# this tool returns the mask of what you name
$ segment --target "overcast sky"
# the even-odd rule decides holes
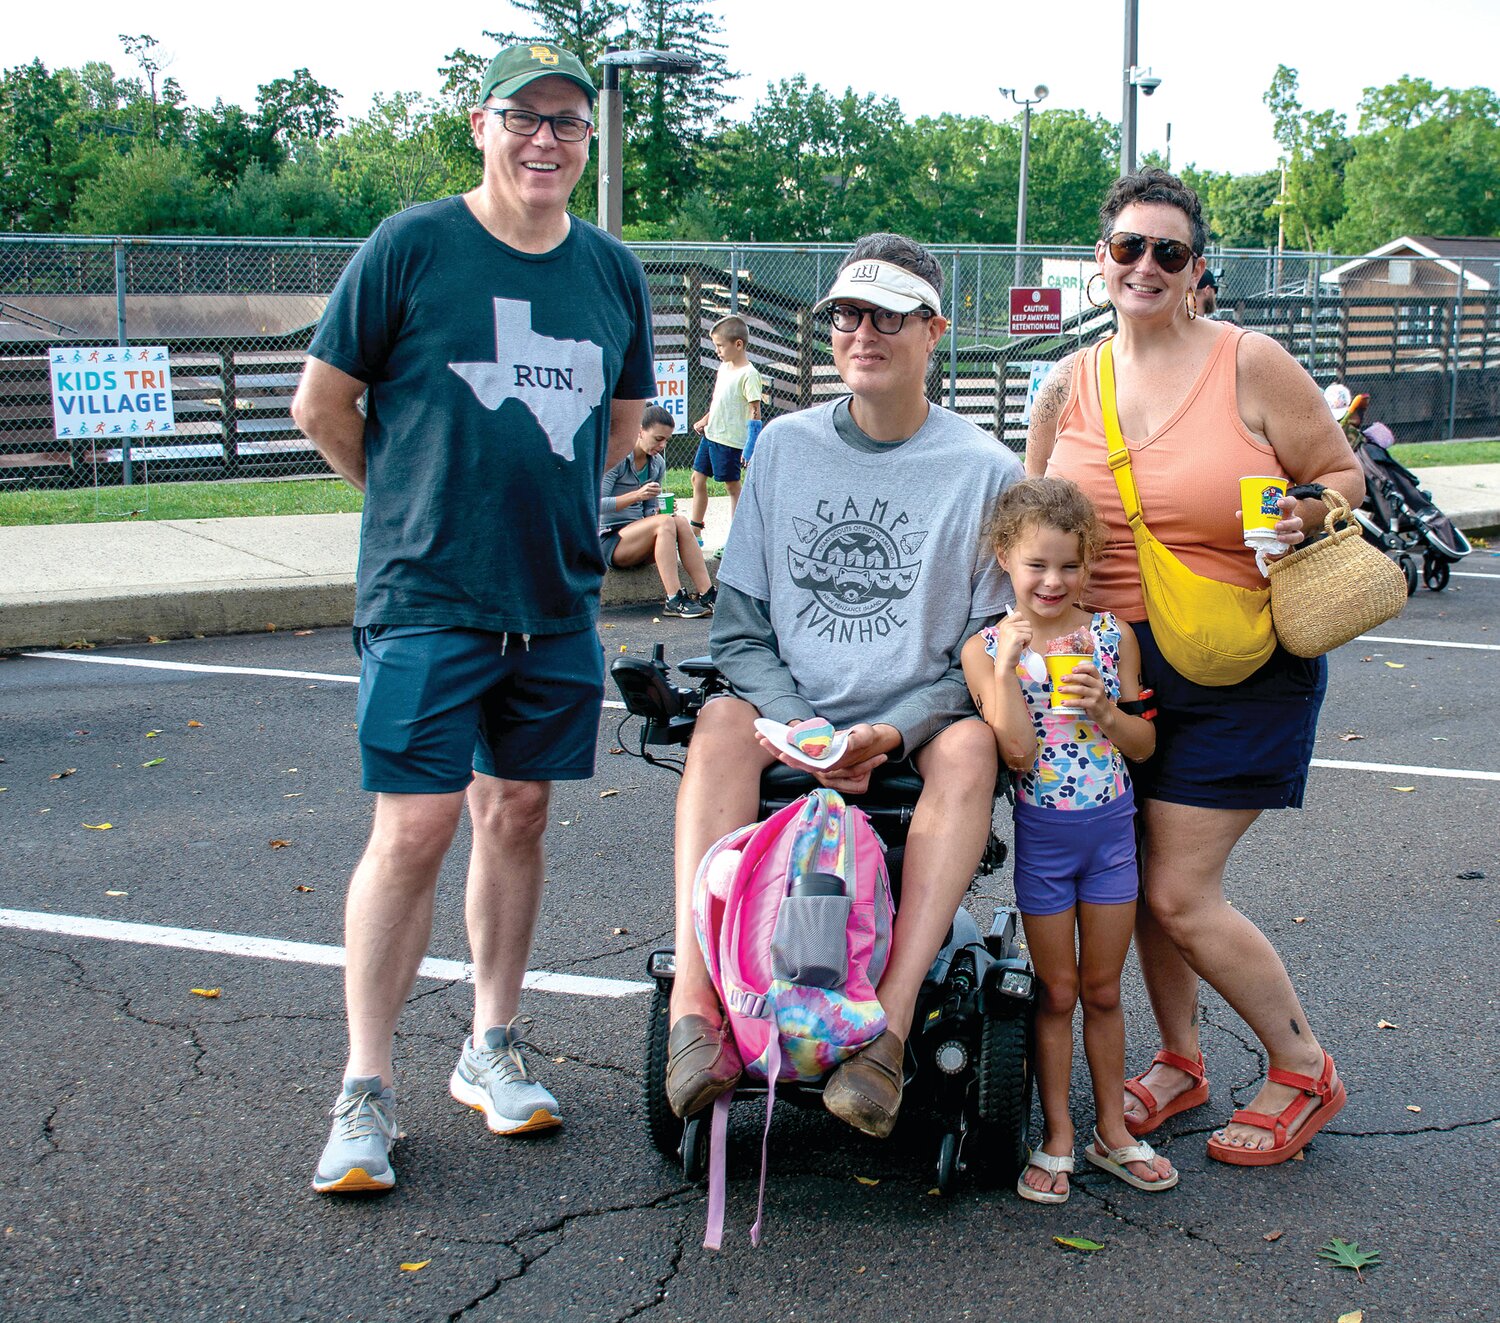
[[[1387,7],[1364,0],[1256,0],[1212,10],[1202,4],[1140,0],[1139,60],[1163,80],[1154,96],[1140,99],[1138,150],[1165,149],[1170,125],[1172,164],[1243,173],[1274,168],[1278,153],[1262,97],[1279,62],[1299,69],[1303,106],[1343,111],[1354,131],[1361,91],[1410,73],[1446,87],[1494,86],[1500,46],[1500,0],[1430,0],[1421,6]],[[1043,108],[1077,108],[1118,121],[1120,114],[1124,0],[1069,0],[1024,4],[1009,0],[864,0],[857,4],[796,0],[721,0],[712,7],[724,26],[730,66],[742,74],[732,115],[744,116],[770,82],[800,73],[832,90],[895,96],[909,117],[947,112],[1008,118],[1016,109],[996,87],[1051,88]],[[509,6],[424,0],[416,4],[355,6],[267,0],[248,5],[208,5],[199,0],[160,0],[144,5],[77,0],[58,9],[39,3],[9,4],[0,35],[0,64],[7,68],[39,56],[50,69],[104,59],[121,72],[133,69],[117,39],[121,30],[157,36],[190,103],[208,106],[218,97],[252,107],[258,85],[302,67],[341,93],[345,117],[362,115],[375,92],[436,92],[438,63],[457,46],[488,55],[495,47],[482,33],[524,22]]]

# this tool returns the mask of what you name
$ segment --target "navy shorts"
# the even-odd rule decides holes
[[[1273,809],[1301,806],[1327,679],[1326,658],[1301,659],[1278,647],[1263,666],[1238,685],[1203,687],[1181,676],[1163,657],[1146,622],[1133,625],[1140,647],[1143,685],[1155,691],[1157,745],[1153,757],[1131,770],[1139,798],[1217,809]]]
[[[472,771],[519,781],[587,780],[593,773],[604,678],[602,648],[593,628],[557,635],[523,635],[424,625],[375,625],[355,629],[355,645],[361,659],[358,720],[364,790],[382,793],[452,793],[468,787]]]
[[[1084,809],[1052,809],[1018,801],[1014,808],[1015,832],[1014,882],[1018,908],[1022,914],[1037,917],[1063,913],[1080,902],[1105,905],[1135,902],[1139,889],[1135,835],[1135,802],[1129,785],[1121,796],[1105,805]]]
[[[614,562],[613,558],[620,541],[620,536],[625,526],[621,525],[606,530],[600,529],[600,539],[601,553],[606,567],[614,567]]]
[[[741,481],[742,449],[711,441],[705,437],[701,440],[692,465],[693,471],[713,477],[719,481],[727,483]]]

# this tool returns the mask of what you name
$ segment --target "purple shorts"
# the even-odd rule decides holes
[[[1015,889],[1018,907],[1023,915],[1046,916],[1064,912],[1080,902],[1095,904],[1119,904],[1136,901],[1139,890],[1134,822],[1135,808],[1133,792],[1128,785],[1121,796],[1105,805],[1086,809],[1053,809],[1020,802],[1015,804]]]

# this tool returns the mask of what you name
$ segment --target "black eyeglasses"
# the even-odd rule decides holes
[[[1156,262],[1164,272],[1171,274],[1179,273],[1196,255],[1190,245],[1181,241],[1150,236],[1129,232],[1117,232],[1107,239],[1107,248],[1114,261],[1128,267],[1140,261],[1149,243]]]
[[[594,124],[588,120],[572,116],[546,115],[522,109],[486,107],[489,112],[499,117],[503,126],[508,132],[529,138],[536,135],[543,124],[550,126],[553,136],[560,142],[574,143],[586,140],[594,129]]]
[[[919,308],[905,314],[882,308],[862,308],[846,304],[832,304],[828,310],[829,320],[835,330],[845,333],[856,332],[867,315],[876,331],[885,335],[894,335],[900,332],[907,317],[918,316],[925,320],[935,315],[929,308]]]

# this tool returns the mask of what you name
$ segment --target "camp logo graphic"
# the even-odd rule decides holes
[[[556,65],[560,62],[558,54],[549,47],[541,45],[532,45],[530,49],[531,58],[546,65]]]
[[[857,641],[876,634],[883,636],[907,623],[893,608],[914,590],[924,565],[918,555],[928,535],[927,530],[903,531],[911,522],[905,511],[893,511],[887,501],[874,500],[864,508],[852,496],[841,501],[819,501],[815,519],[792,518],[797,544],[788,548],[788,567],[793,583],[810,594],[812,600],[797,614],[807,628],[832,640]]]
[[[567,340],[540,335],[532,330],[532,307],[530,302],[495,298],[493,302],[495,342],[494,360],[450,363],[449,368],[466,382],[481,405],[488,410],[499,410],[506,400],[516,400],[529,411],[546,436],[551,450],[565,460],[574,460],[574,437],[603,401],[605,389],[603,351],[599,345],[585,340]]]

